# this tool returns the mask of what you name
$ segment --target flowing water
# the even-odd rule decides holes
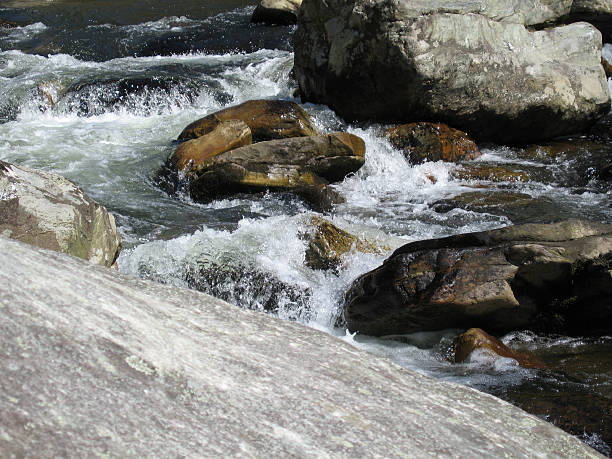
[[[457,330],[409,335],[393,341],[355,335],[335,326],[345,291],[357,276],[380,265],[393,249],[411,241],[500,227],[513,223],[548,222],[573,216],[612,223],[611,187],[597,177],[597,168],[611,160],[612,142],[576,138],[550,148],[517,148],[489,145],[477,164],[503,166],[530,176],[529,182],[457,179],[458,164],[432,163],[412,166],[382,138],[382,125],[347,125],[325,106],[303,104],[322,131],[346,130],[362,137],[367,145],[366,166],[334,187],[347,200],[324,216],[339,226],[388,250],[381,254],[348,253],[337,270],[317,271],[304,265],[311,216],[318,215],[297,198],[284,194],[241,196],[198,205],[185,196],[169,196],[155,185],[156,172],[176,146],[174,139],[189,122],[224,107],[257,98],[293,99],[291,27],[271,27],[249,24],[255,1],[149,1],[143,6],[122,0],[4,2],[0,0],[0,19],[16,22],[18,27],[0,27],[0,160],[52,171],[70,178],[114,214],[125,245],[119,260],[120,271],[146,278],[202,290],[243,307],[265,311],[318,328],[417,371],[491,392],[565,428],[605,454],[611,455],[612,429],[612,336],[593,339],[514,333],[502,338],[514,347],[534,351],[549,365],[549,371],[518,368],[515,361],[476,354],[465,364],[449,364],[445,357]],[[522,193],[521,204],[459,205],[452,198],[464,193]]]

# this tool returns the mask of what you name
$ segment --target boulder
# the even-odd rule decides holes
[[[369,335],[392,335],[431,330],[478,327],[500,334],[515,330],[529,329],[568,334],[596,334],[612,332],[612,306],[609,300],[612,290],[612,225],[579,220],[569,220],[553,224],[529,224],[410,243],[400,248],[380,267],[359,277],[347,292],[343,315],[349,330]]]
[[[472,164],[461,164],[461,166],[451,172],[452,176],[460,180],[473,181],[510,182],[525,182],[529,181],[529,174],[521,170],[517,170],[507,166],[496,165],[480,163],[474,163]]]
[[[319,133],[312,123],[308,114],[297,104],[293,102],[280,100],[251,100],[239,105],[227,108],[215,113],[211,114],[192,123],[185,128],[178,137],[179,140],[193,139],[211,132],[220,122],[235,119],[243,121],[251,130],[254,142],[295,137],[311,136]]]
[[[547,367],[543,361],[533,354],[528,352],[516,351],[510,348],[498,339],[488,334],[480,328],[472,328],[467,331],[456,338],[453,349],[454,359],[455,363],[464,362],[472,352],[477,349],[484,349],[499,356],[516,360],[521,367],[530,368],[542,369]]]
[[[602,57],[601,61],[603,66],[606,77],[608,78],[612,77],[612,66],[606,59]]]
[[[310,221],[313,231],[307,235],[308,245],[305,254],[305,261],[307,266],[313,269],[330,269],[337,268],[341,263],[341,256],[353,250],[364,253],[382,253],[391,248],[385,247],[380,247],[370,242],[361,239],[339,228],[327,220],[317,217],[313,217]]]
[[[411,163],[418,164],[428,161],[437,161],[452,162],[475,159],[481,155],[477,145],[463,132],[440,123],[429,123],[422,122],[402,125],[388,129],[385,133],[394,147],[401,150]]]
[[[263,23],[271,25],[289,25],[296,24],[298,12],[302,2],[302,0],[262,0],[255,9],[250,22],[257,23]]]
[[[600,455],[560,429],[495,397],[458,385],[436,380],[370,354],[328,334],[294,323],[237,308],[202,293],[135,279],[60,254],[39,249],[0,237],[0,366],[2,370],[0,449],[6,457],[20,457],[35,453],[41,457],[77,456],[146,457],[192,456],[221,457],[251,456],[258,457],[369,457],[399,457],[408,454],[420,457],[501,457],[510,454],[520,457],[596,458]]]
[[[18,27],[18,24],[13,21],[8,20],[0,18],[0,28],[4,28],[9,29]]]
[[[582,131],[610,110],[610,95],[601,61],[601,35],[593,26],[583,23],[537,31],[527,30],[528,19],[539,17],[527,5],[544,7],[552,2],[525,1],[513,2],[476,1],[452,2],[435,1],[427,2],[348,0],[304,0],[294,38],[295,70],[303,101],[327,104],[345,119],[393,122],[441,121],[469,133],[471,137],[505,143],[524,143]],[[553,13],[547,20],[557,19]]]
[[[194,200],[205,201],[240,192],[259,192],[267,190],[283,191],[300,190],[306,187],[315,187],[342,180],[347,174],[357,171],[365,162],[365,142],[358,137],[347,133],[333,133],[332,134],[304,137],[298,137],[261,142],[232,150],[216,156],[203,164],[188,184],[189,193]]]
[[[121,247],[121,238],[117,231],[114,218],[105,208],[94,201],[72,182],[56,174],[34,170],[0,161],[0,234],[36,246],[66,253],[108,267],[114,266]]]
[[[604,42],[608,43],[612,41],[612,0],[573,0],[568,20],[569,22],[585,21],[591,23],[600,30],[603,36]]]
[[[247,145],[252,144],[252,138],[251,131],[245,123],[239,120],[230,120],[220,122],[213,130],[204,135],[188,141],[181,143],[169,159],[168,164],[171,169],[175,171],[181,171],[188,174],[194,174],[215,156],[230,150]]]

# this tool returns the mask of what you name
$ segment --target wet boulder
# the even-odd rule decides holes
[[[251,100],[239,105],[227,108],[200,119],[187,126],[180,134],[178,140],[184,140],[193,139],[206,134],[211,131],[221,122],[235,119],[240,120],[247,124],[251,131],[254,142],[295,137],[311,136],[319,133],[312,123],[307,112],[294,102],[279,100]]]
[[[432,330],[478,327],[497,333],[526,329],[571,334],[596,334],[612,332],[612,307],[609,301],[612,289],[612,225],[580,220],[568,220],[552,224],[529,224],[410,243],[400,248],[380,267],[359,277],[347,291],[343,316],[350,331],[371,335],[390,335]]]
[[[384,133],[395,148],[402,150],[407,159],[414,164],[418,164],[428,161],[435,161],[454,162],[475,159],[481,155],[477,145],[463,132],[440,123],[429,123],[422,122],[401,125],[389,129]]]
[[[453,348],[454,361],[457,363],[465,361],[474,350],[479,349],[483,349],[499,356],[516,360],[520,366],[527,368],[532,368],[541,369],[546,367],[545,363],[532,353],[512,350],[501,341],[478,328],[472,328],[458,336],[455,340]]]
[[[172,170],[191,175],[196,174],[199,169],[216,156],[227,151],[240,147],[252,144],[252,139],[251,130],[243,121],[231,119],[231,120],[219,122],[211,131],[204,135],[188,141],[181,143],[169,159],[169,166]]]
[[[362,239],[339,228],[327,220],[317,217],[313,217],[310,222],[313,230],[307,235],[308,246],[305,253],[305,261],[307,266],[313,269],[330,269],[337,268],[341,263],[341,256],[353,250],[364,253],[377,253],[381,254],[391,249],[387,247],[381,247],[371,242]]]
[[[464,164],[451,172],[451,176],[460,180],[473,181],[508,182],[528,182],[530,177],[527,172],[507,166],[480,163]]]
[[[289,25],[296,24],[298,12],[302,2],[302,0],[262,0],[255,9],[250,22],[257,23],[263,23],[271,25]]]
[[[329,183],[340,181],[348,174],[357,171],[365,162],[365,142],[358,137],[347,133],[333,133],[324,135],[273,140],[245,146],[217,155],[202,163],[196,174],[189,178],[187,186],[191,197],[198,201],[208,201],[220,197],[243,192],[282,191],[301,190],[305,187],[320,187]]]
[[[72,182],[56,174],[34,170],[0,161],[0,235],[18,240],[40,247],[66,253],[108,267],[115,265],[121,246],[121,239],[116,228],[114,218],[105,208],[94,201]]]
[[[591,25],[582,23],[536,31],[526,27],[557,19],[572,3],[564,1],[556,13],[540,14],[551,2],[538,1],[496,2],[489,0],[458,2],[381,2],[338,0],[326,1],[304,0],[294,38],[295,71],[303,101],[326,104],[347,120],[372,120],[404,123],[430,119],[443,122],[469,133],[471,137],[505,143],[525,143],[583,131],[609,111],[610,96],[601,62],[601,34]]]

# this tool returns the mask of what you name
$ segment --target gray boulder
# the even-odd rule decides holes
[[[105,208],[94,201],[72,182],[56,174],[34,170],[0,161],[0,234],[40,247],[63,252],[108,267],[114,265],[121,249],[121,239],[116,228],[114,218]]]
[[[610,96],[601,62],[601,35],[593,26],[583,23],[532,32],[525,26],[556,19],[568,8],[567,2],[560,3],[531,1],[502,2],[484,1],[416,1],[392,0],[383,2],[338,0],[304,0],[294,38],[295,70],[303,100],[326,104],[348,120],[374,120],[406,123],[424,120],[441,121],[466,132],[473,137],[501,142],[524,143],[582,131],[610,109]]]
[[[272,25],[287,25],[296,24],[298,12],[302,2],[302,0],[262,0],[255,9],[251,21],[254,23],[264,23]]]
[[[529,329],[568,334],[598,334],[612,332],[612,226],[575,219],[553,224],[529,224],[410,243],[400,248],[380,267],[358,278],[347,292],[343,315],[349,330],[371,335],[389,335],[431,330],[479,327],[500,334],[515,330]]]
[[[36,457],[239,457],[542,457],[593,458],[601,456],[559,429],[496,398],[465,387],[439,381],[405,369],[353,347],[325,333],[232,306],[204,294],[134,279],[61,254],[37,249],[0,236],[0,359],[2,392],[0,398],[0,449],[5,457],[20,457],[36,453]]]

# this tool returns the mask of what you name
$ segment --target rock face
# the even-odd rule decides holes
[[[387,136],[394,147],[402,150],[411,163],[418,164],[428,161],[439,161],[452,162],[475,159],[481,155],[477,145],[469,138],[467,134],[443,124],[435,123],[412,123],[395,127],[386,131]]]
[[[531,353],[516,351],[510,348],[498,339],[488,334],[481,329],[477,328],[472,328],[459,336],[455,341],[453,350],[454,354],[454,359],[456,363],[465,361],[471,353],[477,349],[485,349],[502,357],[506,357],[516,360],[520,366],[527,368],[534,368],[541,369],[546,367],[545,363]]]
[[[114,217],[101,206],[90,198],[72,182],[55,174],[34,170],[0,161],[0,234],[15,239],[40,247],[62,252],[109,267],[115,263],[121,247],[121,239],[115,226]]]
[[[403,122],[426,120],[441,121],[467,132],[473,137],[505,143],[524,143],[582,131],[609,110],[610,96],[601,62],[601,35],[593,26],[583,23],[531,32],[526,26],[557,19],[559,14],[567,10],[571,2],[495,2],[491,0],[455,2],[439,1],[426,2],[349,0],[304,0],[300,12],[298,27],[294,37],[295,71],[303,100],[327,104],[346,119]]]
[[[341,180],[349,173],[357,171],[365,162],[365,144],[359,137],[346,133],[335,133],[325,135],[291,138],[262,142],[235,149],[214,157],[200,167],[195,178],[189,184],[189,192],[194,200],[207,201],[218,197],[241,192],[258,192],[268,190],[284,190],[301,189],[305,187],[316,187]]]
[[[350,331],[371,335],[394,335],[429,330],[479,327],[499,333],[528,328],[570,334],[590,334],[607,333],[612,330],[612,306],[609,300],[612,290],[612,225],[576,220],[569,220],[553,224],[529,224],[411,243],[399,248],[381,267],[358,278],[347,293],[343,316]]]
[[[302,2],[302,0],[262,0],[256,8],[253,14],[251,21],[254,23],[264,23],[272,25],[289,25],[296,24],[298,12]]]
[[[569,18],[570,21],[584,21],[589,22],[598,28],[601,32],[604,38],[604,42],[610,42],[612,39],[612,0],[573,0]]]
[[[544,456],[594,458],[600,455],[561,430],[500,400],[468,388],[428,378],[354,348],[332,336],[295,324],[239,309],[204,294],[137,280],[52,252],[37,249],[0,237],[0,364],[2,371],[0,450],[8,457],[22,457],[34,451],[41,457],[75,456],[148,457],[189,456],[324,457],[371,456],[374,451],[382,457],[419,456],[499,457],[510,454],[519,457]]]
[[[215,113],[211,114],[192,123],[183,130],[179,136],[179,140],[193,139],[207,134],[216,128],[220,122],[231,120],[240,120],[247,124],[251,131],[254,142],[294,137],[309,136],[318,134],[317,130],[313,125],[308,114],[297,104],[289,101],[275,100],[251,100],[239,105],[227,108]]]

